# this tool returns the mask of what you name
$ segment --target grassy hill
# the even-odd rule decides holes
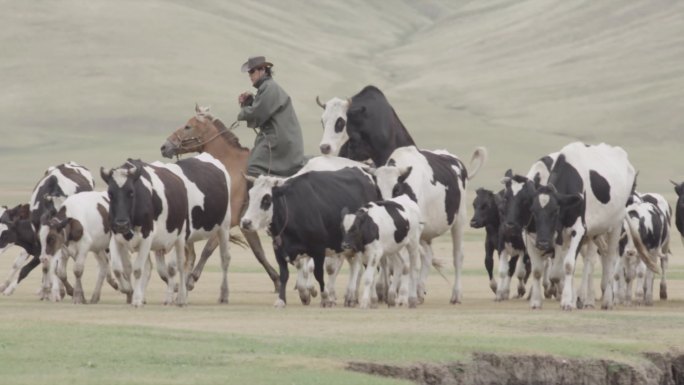
[[[211,105],[215,114],[230,125],[238,112],[236,97],[252,86],[238,68],[249,55],[263,54],[275,63],[276,78],[291,95],[304,129],[306,151],[315,155],[321,135],[320,110],[314,101],[316,94],[323,98],[352,96],[368,83],[381,87],[420,146],[427,148],[445,148],[466,159],[476,145],[486,145],[490,151],[490,163],[472,184],[497,189],[499,178],[509,166],[524,173],[533,160],[574,140],[618,144],[626,148],[639,171],[640,190],[672,194],[667,178],[683,178],[678,137],[684,130],[681,108],[684,100],[684,4],[673,2],[626,2],[615,0],[596,2],[531,1],[299,1],[204,1],[118,1],[2,2],[0,41],[3,52],[0,62],[0,164],[0,203],[11,204],[27,200],[31,189],[47,166],[73,159],[97,172],[100,166],[115,167],[131,156],[151,161],[160,158],[158,148],[169,133],[192,116],[194,104]],[[244,144],[252,144],[254,132],[241,127],[240,136]]]

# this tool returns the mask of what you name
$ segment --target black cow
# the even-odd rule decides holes
[[[493,269],[494,261],[493,256],[495,251],[500,255],[507,252],[506,245],[518,252],[511,253],[511,258],[508,262],[507,277],[508,283],[515,272],[520,255],[523,255],[524,275],[519,276],[518,297],[522,297],[525,293],[525,284],[530,274],[529,257],[524,250],[524,244],[520,233],[510,236],[505,236],[502,219],[505,214],[504,188],[495,194],[491,191],[480,187],[476,192],[476,197],[473,202],[474,213],[469,225],[474,228],[485,228],[486,233],[485,242],[485,265],[490,281],[490,287],[494,293],[498,294],[497,283],[493,275]],[[503,300],[508,299],[508,291],[505,295],[497,300]]]
[[[283,307],[286,303],[286,289],[289,276],[287,263],[294,263],[299,256],[306,255],[314,259],[314,275],[320,286],[322,306],[328,305],[323,276],[325,254],[332,252],[338,254],[343,251],[341,245],[343,238],[343,213],[354,212],[367,202],[377,200],[378,194],[376,186],[369,175],[357,168],[347,168],[337,171],[312,171],[289,179],[281,185],[273,187],[271,199],[267,202],[255,202],[265,210],[272,205],[273,213],[272,219],[268,228],[273,240],[275,254],[280,270],[280,291],[275,307]]]

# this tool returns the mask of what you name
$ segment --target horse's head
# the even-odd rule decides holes
[[[218,131],[217,127],[214,124],[214,119],[209,112],[209,107],[203,107],[196,105],[195,109],[196,115],[190,118],[184,126],[177,129],[170,135],[161,147],[161,152],[162,156],[169,158],[177,155],[194,152],[203,152],[203,147],[207,142],[208,139],[213,137]]]

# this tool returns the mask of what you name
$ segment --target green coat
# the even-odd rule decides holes
[[[254,87],[258,89],[252,105],[243,107],[238,116],[238,120],[247,122],[247,127],[260,129],[249,157],[247,171],[248,175],[257,176],[261,174],[283,176],[289,176],[297,172],[305,162],[303,151],[303,141],[301,129],[289,96],[270,76],[266,76],[257,82]]]

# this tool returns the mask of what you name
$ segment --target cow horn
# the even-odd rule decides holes
[[[352,99],[351,98],[347,98],[347,108],[349,108],[350,107],[352,103]]]
[[[196,102],[195,108],[196,114],[200,114],[201,112],[201,110],[199,104]]]
[[[248,175],[244,173],[242,173],[242,174],[246,180],[253,184],[256,180],[257,178]]]
[[[670,179],[669,180],[673,185],[678,186],[679,184],[674,181]]]
[[[316,101],[319,106],[323,109],[325,110],[326,109],[326,105],[320,101],[318,94],[316,97]]]

